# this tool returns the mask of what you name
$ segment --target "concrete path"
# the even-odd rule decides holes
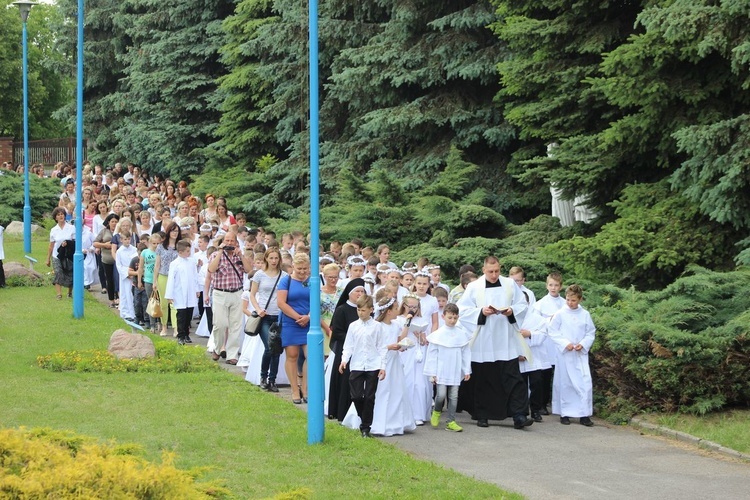
[[[590,429],[580,425],[575,418],[570,426],[561,425],[557,416],[546,416],[544,421],[521,431],[513,429],[511,420],[492,422],[489,428],[478,428],[467,414],[458,414],[457,422],[465,429],[460,433],[444,431],[445,420],[438,429],[430,428],[429,423],[410,434],[381,439],[417,457],[444,465],[464,474],[521,494],[530,499],[714,499],[750,499],[750,463],[730,458],[670,439],[643,434],[633,428],[612,426],[594,418],[596,425]],[[220,361],[220,366],[244,378],[243,370]],[[279,396],[292,402],[289,386],[280,388]],[[206,346],[206,339],[191,335],[196,345]],[[106,295],[100,295],[97,287],[91,294],[107,304]]]

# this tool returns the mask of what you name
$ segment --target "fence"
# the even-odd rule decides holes
[[[68,138],[37,140],[33,140],[29,141],[29,166],[39,162],[45,166],[50,166],[55,164],[60,161],[75,161],[76,157],[76,137],[70,137]],[[24,151],[23,142],[13,142],[13,160],[16,165],[22,164]],[[87,160],[87,147],[85,139],[83,142],[83,160]]]

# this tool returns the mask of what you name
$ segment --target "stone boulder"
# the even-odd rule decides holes
[[[28,265],[26,265],[16,262],[9,262],[4,264],[6,279],[11,277],[18,276],[27,277],[32,280],[37,280],[42,279],[43,275],[34,270],[29,269]]]
[[[130,333],[122,329],[117,329],[112,335],[109,342],[108,351],[119,359],[136,359],[154,357],[156,353],[154,344],[151,339],[144,335]]]
[[[24,226],[22,221],[13,221],[5,228],[5,233],[9,235],[24,235]],[[36,224],[31,224],[31,230],[32,234],[41,234],[45,232],[44,228]]]

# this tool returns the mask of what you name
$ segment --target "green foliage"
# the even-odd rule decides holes
[[[0,453],[3,457],[0,467],[0,494],[8,498],[177,498],[192,499],[225,498],[229,496],[230,491],[214,482],[202,482],[196,481],[207,469],[178,470],[174,465],[175,455],[164,452],[161,464],[151,463],[139,456],[140,449],[134,445],[100,444],[95,439],[49,428],[28,430],[21,428],[17,430],[8,429],[0,430]]]
[[[597,329],[596,351],[592,359],[595,375],[595,389],[603,399],[602,411],[618,413],[624,408],[663,411],[687,411],[699,414],[750,401],[750,391],[746,382],[750,372],[747,360],[750,355],[750,338],[748,328],[750,302],[749,271],[719,273],[692,266],[686,275],[662,291],[645,293],[632,292],[620,296],[617,302],[608,306],[590,305]]]
[[[731,269],[734,252],[731,244],[733,236],[731,228],[712,221],[700,213],[698,208],[683,196],[670,190],[668,181],[664,180],[654,184],[639,184],[625,188],[621,200],[611,203],[619,219],[603,226],[599,233],[590,238],[578,237],[558,242],[544,251],[551,257],[560,262],[561,266],[579,277],[602,282],[610,282],[628,286],[632,284],[640,288],[651,288],[664,286],[672,282],[690,264],[710,266],[719,269]]]
[[[633,162],[633,156],[604,151],[598,133],[621,114],[601,92],[593,92],[587,79],[599,76],[604,55],[626,41],[634,31],[634,22],[643,2],[602,2],[587,0],[579,2],[551,2],[544,0],[493,0],[498,18],[491,27],[514,56],[498,62],[502,86],[495,99],[504,110],[505,118],[516,127],[523,144],[515,150],[511,172],[526,184],[541,189],[551,179],[569,194],[584,193],[589,194],[591,205],[607,212],[606,203],[615,198],[621,187],[642,175],[653,171],[651,164],[644,166]],[[551,143],[559,143],[554,158],[547,157],[546,146]]]
[[[136,359],[119,359],[107,351],[97,350],[71,351],[59,352],[49,355],[39,356],[36,361],[40,367],[55,372],[74,371],[87,373],[92,372],[107,373],[130,372],[161,373],[188,373],[212,371],[217,369],[217,365],[207,358],[204,351],[198,348],[186,349],[172,341],[155,341],[156,357]]]
[[[426,243],[416,243],[392,254],[394,262],[410,261],[414,262],[421,257],[426,257],[432,262],[439,264],[448,281],[457,282],[459,267],[465,264],[472,264],[480,274],[485,256],[494,255],[499,258],[505,270],[517,265],[523,267],[529,281],[544,281],[549,272],[560,269],[554,260],[550,260],[539,251],[542,247],[557,240],[574,230],[561,228],[557,219],[549,216],[540,216],[521,226],[501,224],[495,227],[491,237],[434,238]],[[544,290],[542,286],[536,291]]]
[[[23,221],[24,194],[24,180],[23,176],[4,170],[0,176],[0,224],[5,226],[12,221]],[[33,221],[40,221],[45,214],[49,214],[58,204],[60,192],[59,184],[49,179],[41,179],[31,174],[29,189]]]
[[[72,96],[73,80],[65,68],[69,54],[56,47],[57,31],[62,22],[62,16],[57,6],[40,3],[32,8],[27,23],[28,57],[28,102],[29,140],[63,137],[69,134],[71,128],[66,126],[66,121],[52,117],[53,112],[70,100]],[[0,44],[0,108],[0,136],[10,136],[19,141],[23,139],[22,76],[22,24],[18,9],[10,5],[13,0],[1,0],[0,5],[0,30],[3,34]]]

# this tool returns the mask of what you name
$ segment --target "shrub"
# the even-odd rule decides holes
[[[597,329],[597,339],[592,357],[595,380],[595,390],[600,398],[601,410],[606,414],[617,414],[633,410],[681,411],[702,414],[731,405],[747,405],[750,401],[750,387],[747,383],[750,372],[750,271],[719,273],[692,266],[690,272],[662,291],[644,293],[624,290],[610,298],[617,301],[606,306],[600,299],[602,289],[587,290],[587,296],[594,296],[593,304],[585,304],[591,309]]]
[[[10,221],[23,221],[24,191],[24,176],[8,171],[3,171],[0,177],[0,224],[6,226]],[[35,176],[30,176],[30,184],[29,189],[30,193],[32,216],[32,220],[41,220],[44,214],[48,214],[57,206],[61,190],[59,184],[51,179],[41,179]]]
[[[715,223],[699,212],[698,207],[679,194],[670,191],[668,179],[657,183],[632,185],[623,190],[622,199],[612,203],[619,219],[603,226],[599,233],[590,238],[576,237],[558,242],[545,249],[545,253],[579,277],[626,286],[634,285],[642,289],[653,289],[665,286],[673,281],[692,263],[720,270],[733,269],[732,259],[736,252],[733,243],[734,232],[731,227]]]
[[[100,444],[93,439],[66,432],[46,429],[21,430],[0,429],[0,495],[4,498],[171,498],[190,499],[227,498],[231,492],[215,482],[202,483],[195,480],[205,472],[206,468],[183,471],[174,467],[174,454],[164,453],[161,464],[150,463],[136,454],[140,449],[132,445]]]
[[[152,358],[134,359],[119,359],[107,351],[101,350],[69,351],[38,357],[37,362],[40,367],[57,372],[68,371],[110,373],[123,372],[172,373],[204,372],[218,370],[217,365],[209,360],[201,348],[187,349],[173,342],[156,340],[155,344],[156,356]]]

